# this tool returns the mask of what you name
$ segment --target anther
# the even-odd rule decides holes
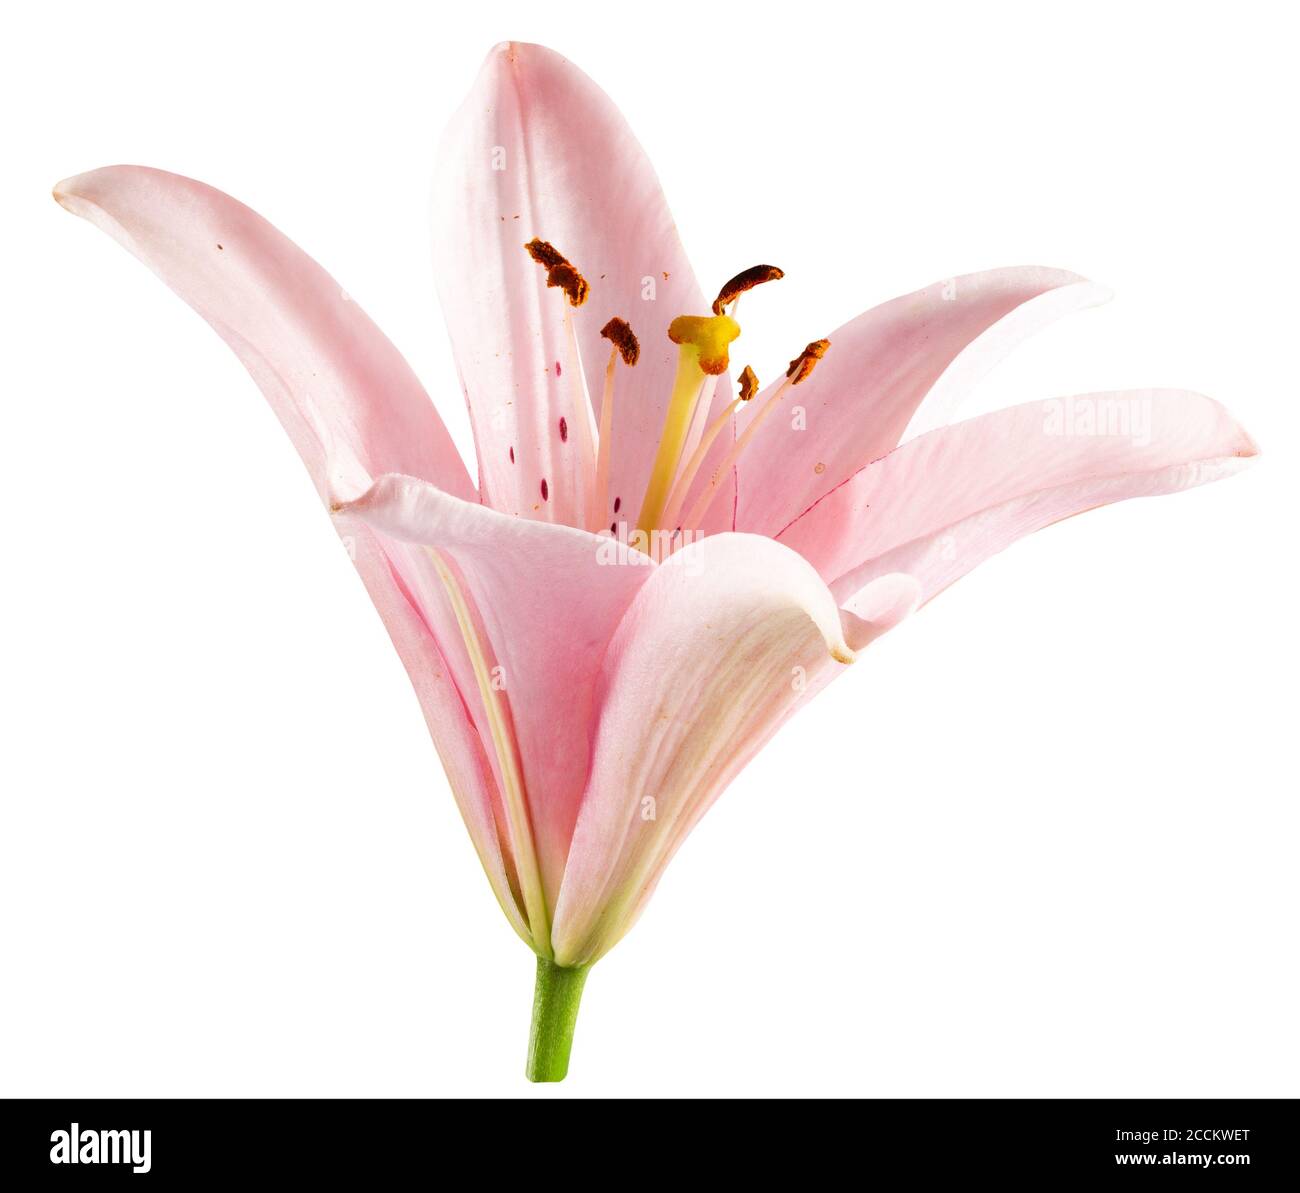
[[[583,276],[569,262],[564,262],[551,268],[547,275],[547,287],[560,287],[564,292],[571,306],[577,307],[583,304],[588,296],[590,287]]]
[[[568,264],[567,259],[555,249],[553,245],[539,238],[535,238],[524,246],[534,261],[549,270],[560,264]]]
[[[630,367],[635,366],[639,358],[639,342],[630,325],[624,319],[614,316],[601,330],[600,335],[611,342],[619,352],[625,364]]]
[[[739,400],[746,402],[752,399],[760,388],[759,379],[750,366],[746,365],[739,378]]]
[[[818,361],[822,359],[831,345],[829,339],[821,339],[809,343],[800,355],[791,361],[786,375],[791,385],[798,385],[810,376]]]
[[[725,307],[731,304],[743,293],[761,284],[783,278],[784,274],[782,270],[775,266],[759,264],[742,271],[724,284],[712,305],[712,310],[715,315],[721,315]]]
[[[582,305],[587,299],[590,288],[586,280],[572,264],[548,242],[535,238],[524,246],[534,261],[548,270],[546,282],[548,287],[558,287],[563,290],[570,304],[575,307]]]

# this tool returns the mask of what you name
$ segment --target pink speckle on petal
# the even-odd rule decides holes
[[[540,491],[543,502],[544,501],[548,500],[549,490],[547,480],[543,478],[540,484]]]
[[[562,375],[562,371],[561,362],[557,360],[555,363],[555,371],[557,378]]]
[[[562,442],[567,442],[568,434],[567,420],[562,416],[559,420],[559,429],[560,437]]]

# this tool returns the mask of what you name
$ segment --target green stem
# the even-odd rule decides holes
[[[567,1073],[572,1040],[582,992],[590,966],[562,967],[539,956],[537,960],[536,980],[526,1072],[527,1079],[534,1082],[557,1082],[563,1080]]]

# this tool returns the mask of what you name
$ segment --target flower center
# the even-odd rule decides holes
[[[792,387],[805,381],[829,347],[829,340],[813,341],[791,362],[785,378],[757,410],[720,465],[716,467],[683,518],[682,509],[710,449],[742,404],[752,400],[759,390],[758,379],[749,365],[741,373],[738,395],[711,422],[708,418],[718,378],[729,369],[730,346],[742,333],[735,316],[741,296],[758,285],[784,277],[782,270],[768,264],[748,268],[726,282],[712,304],[712,315],[680,314],[667,328],[668,338],[679,347],[678,365],[637,522],[637,537],[649,541],[656,531],[675,533],[678,529],[698,527],[718,493],[722,483],[761,424]],[[639,359],[639,341],[626,321],[615,316],[599,334],[611,342],[596,433],[595,473],[585,513],[588,530],[602,529],[608,512],[610,459],[617,366],[634,367]],[[535,238],[524,246],[536,263],[547,271],[547,286],[561,289],[566,300],[565,321],[576,354],[572,309],[584,304],[591,288],[576,267],[548,242]]]

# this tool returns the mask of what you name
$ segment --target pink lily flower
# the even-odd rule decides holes
[[[1009,268],[950,279],[869,310],[797,354],[788,373],[760,390],[746,368],[738,393],[729,376],[741,294],[781,272],[755,266],[710,299],[695,280],[650,165],[613,103],[584,75],[550,49],[513,43],[494,48],[441,146],[434,211],[437,279],[473,427],[478,477],[472,480],[429,397],[396,349],[323,269],[248,207],[199,182],[145,167],[109,166],[59,183],[57,201],[118,239],[209,321],[249,369],[299,451],[407,668],[476,851],[507,920],[538,958],[528,1077],[562,1079],[586,973],[634,924],[677,848],[715,799],[782,723],[880,636],[973,567],[1027,533],[1108,502],[1180,490],[1236,472],[1257,448],[1220,405],[1194,393],[1148,390],[1029,404],[948,425],[958,398],[1018,341],[1054,318],[1102,300],[1102,290],[1073,274],[1046,268]]]

